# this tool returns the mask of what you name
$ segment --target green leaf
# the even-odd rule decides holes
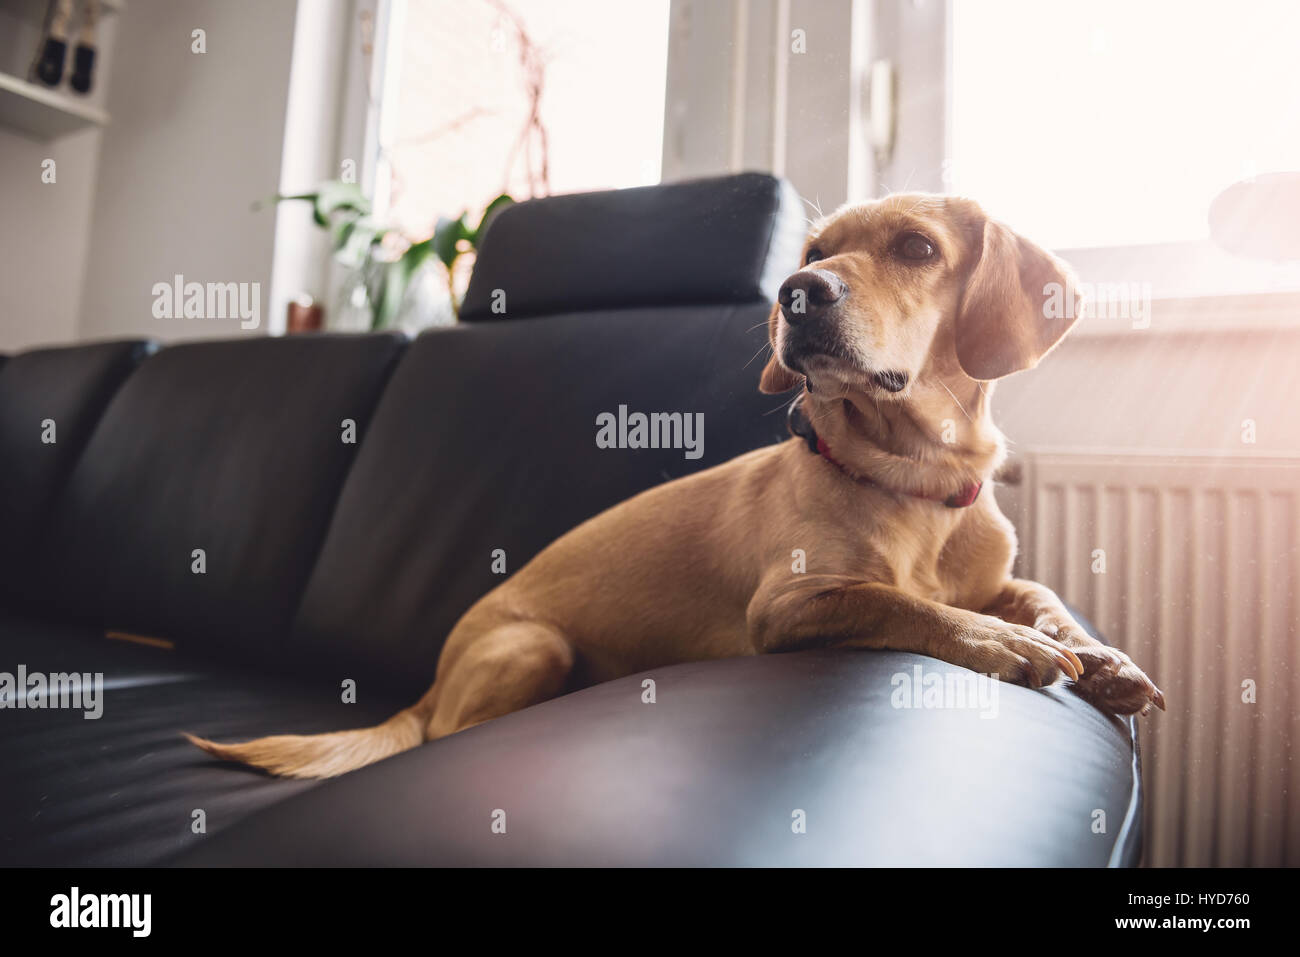
[[[396,261],[383,264],[383,276],[380,293],[376,304],[374,330],[389,328],[396,321],[411,281],[416,273],[430,258],[434,251],[434,239],[412,244]]]
[[[308,201],[312,203],[313,218],[320,227],[328,227],[328,221],[322,217],[317,208],[317,201],[319,197],[319,192],[297,194],[276,194],[270,198],[270,202],[277,203],[289,201]],[[254,203],[254,209],[260,208],[261,203]]]
[[[351,226],[341,245],[336,246],[335,259],[355,269],[365,265],[371,254],[371,250],[376,241],[376,233],[374,225],[364,218],[351,221]]]
[[[337,181],[329,181],[319,186],[314,202],[314,211],[318,222],[322,225],[327,225],[329,219],[336,211],[345,210],[358,215],[368,215],[371,211],[371,205],[357,184]]]
[[[503,193],[491,201],[486,208],[483,215],[480,219],[478,226],[466,236],[473,248],[477,249],[479,243],[492,216],[500,210],[516,202],[509,194]]]
[[[345,248],[356,229],[359,221],[359,217],[339,221],[333,224],[330,229],[333,246],[335,253],[339,253]]]
[[[451,269],[460,252],[456,247],[460,240],[470,238],[470,232],[466,220],[466,214],[462,214],[460,218],[455,220],[440,217],[431,240],[433,252],[447,268]]]
[[[434,239],[429,239],[422,242],[411,244],[399,260],[406,268],[408,277],[414,273],[433,253]]]
[[[287,195],[277,193],[263,200],[257,200],[253,202],[251,207],[253,211],[259,211],[265,206],[279,203],[284,201],[305,200],[315,201],[316,193]]]
[[[330,218],[335,212],[343,210],[354,216],[368,215],[371,210],[370,202],[364,195],[358,185],[339,181],[327,181],[319,186],[316,191],[296,194],[276,194],[271,200],[277,203],[287,201],[308,201],[312,203],[312,212],[314,221],[323,228],[330,228]]]
[[[373,329],[377,330],[389,328],[395,320],[405,289],[405,282],[398,267],[398,262],[383,264],[383,268],[379,294],[374,304],[375,311]]]

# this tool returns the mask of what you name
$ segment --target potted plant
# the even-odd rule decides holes
[[[323,183],[312,192],[274,196],[274,201],[309,201],[315,223],[330,233],[334,258],[349,270],[335,316],[329,323],[332,328],[384,329],[429,324],[426,316],[410,316],[414,312],[431,312],[437,305],[421,297],[422,288],[429,282],[444,290],[452,321],[458,315],[459,301],[454,280],[454,265],[464,253],[476,251],[491,216],[514,200],[505,193],[491,200],[476,224],[471,224],[467,210],[455,219],[439,218],[432,235],[416,242],[373,219],[371,204],[357,184],[334,180]]]

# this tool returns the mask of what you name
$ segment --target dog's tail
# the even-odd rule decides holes
[[[368,728],[313,735],[275,735],[237,744],[221,744],[183,732],[191,743],[220,759],[242,763],[263,769],[274,775],[295,778],[326,778],[352,771],[424,743],[428,715],[411,706],[381,724]]]

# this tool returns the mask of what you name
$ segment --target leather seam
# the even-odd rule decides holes
[[[1124,859],[1130,856],[1128,850],[1135,831],[1141,803],[1140,753],[1136,734],[1136,720],[1130,716],[1128,720],[1132,750],[1131,769],[1132,777],[1129,801],[1125,816],[1108,860],[1106,867],[1117,868],[1126,866]],[[1136,855],[1140,858],[1140,845]]]

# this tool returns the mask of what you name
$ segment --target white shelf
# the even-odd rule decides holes
[[[0,0],[0,8],[7,8],[21,15],[25,15],[38,22],[43,21],[47,8],[46,0]],[[100,0],[101,16],[120,13],[124,8],[124,0]]]
[[[0,126],[16,130],[39,140],[47,141],[89,127],[102,127],[108,123],[109,117],[104,111],[74,99],[68,94],[27,82],[10,74],[0,73]]]
[[[37,47],[48,7],[48,0],[0,0],[0,34],[4,35],[3,58],[0,62],[0,127],[40,141],[49,141],[76,131],[106,125],[109,117],[100,105],[104,100],[99,90],[86,97],[71,91],[66,80],[56,89],[25,79]],[[114,28],[112,23],[99,33],[96,72],[103,74],[105,42],[111,45]],[[101,22],[124,11],[124,0],[100,0]],[[64,76],[72,69],[73,51],[71,41]]]

